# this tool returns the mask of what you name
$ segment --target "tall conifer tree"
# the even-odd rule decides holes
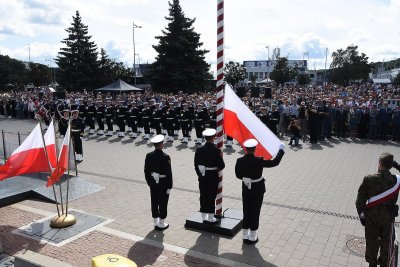
[[[195,19],[186,18],[178,0],[169,1],[169,17],[165,17],[168,22],[168,26],[162,31],[163,35],[154,37],[159,40],[159,44],[152,46],[158,54],[150,72],[148,77],[154,90],[164,90],[174,92],[181,90],[188,92],[192,92],[196,90],[204,90],[207,86],[207,80],[213,77],[209,73],[209,65],[205,61],[205,54],[209,52],[208,50],[201,50],[200,48],[203,44],[200,40],[200,34],[195,32],[193,26]]]
[[[56,62],[59,67],[59,72],[57,80],[63,88],[72,90],[93,89],[98,69],[97,52],[97,47],[88,34],[88,26],[82,23],[82,19],[78,11],[76,11],[76,16],[74,17],[70,27],[65,30],[69,36],[60,42],[65,43],[65,47],[61,48],[56,59]]]

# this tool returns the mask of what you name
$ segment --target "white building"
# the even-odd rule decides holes
[[[278,61],[274,60],[255,60],[253,61],[244,61],[243,64],[246,70],[245,80],[244,81],[245,83],[252,80],[251,79],[252,77],[256,77],[256,82],[258,82],[266,79],[269,78],[269,74],[273,71]],[[298,70],[301,72],[305,72],[307,69],[307,60],[288,60],[288,66],[293,67],[297,66]]]

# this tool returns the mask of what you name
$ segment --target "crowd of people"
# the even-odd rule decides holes
[[[202,131],[207,127],[216,128],[216,95],[213,91],[189,94],[183,92],[175,93],[158,93],[150,91],[117,94],[88,92],[67,92],[63,98],[55,100],[52,93],[40,92],[10,92],[0,94],[0,115],[9,118],[21,118],[42,119],[48,124],[53,117],[57,119],[60,127],[60,118],[68,116],[67,110],[78,110],[88,134],[94,134],[111,136],[116,133],[120,138],[126,135],[136,139],[141,133],[146,140],[154,134],[165,134],[167,142],[172,142],[181,134],[183,143],[188,143],[193,129],[196,134],[195,143],[199,144],[203,142]],[[299,86],[272,87],[272,98],[265,98],[263,94],[253,95],[249,91],[241,98],[265,125],[279,137],[290,137],[290,145],[299,145],[299,141],[314,143],[334,137],[356,139],[387,140],[400,141],[400,87],[361,84],[344,87],[332,85],[303,87]],[[232,139],[227,136],[227,146],[232,146]]]

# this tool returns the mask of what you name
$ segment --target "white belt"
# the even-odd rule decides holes
[[[157,185],[159,183],[159,179],[162,178],[166,178],[166,175],[160,175],[159,173],[153,172],[151,174]]]
[[[259,178],[254,180],[250,178],[244,177],[243,176],[243,180],[242,178],[244,184],[246,185],[248,189],[251,189],[251,184],[254,183],[262,181],[265,178],[261,177]]]
[[[207,167],[203,165],[198,165],[198,168],[199,170],[203,177],[204,175],[205,177],[205,172],[208,170],[218,170],[218,167]]]

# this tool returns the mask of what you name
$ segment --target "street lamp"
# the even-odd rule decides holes
[[[135,28],[142,28],[142,26],[140,26],[136,25],[133,21],[133,42],[134,58],[134,83],[136,86],[136,66],[135,62],[136,64],[135,60],[136,56],[135,47],[135,38],[134,31],[135,33]]]

